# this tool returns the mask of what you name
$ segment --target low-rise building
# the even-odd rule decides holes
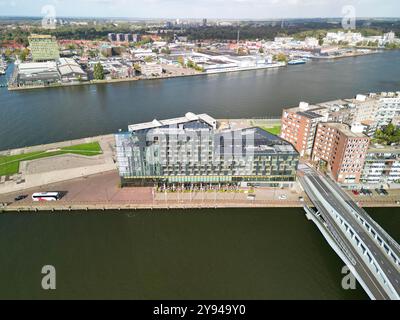
[[[60,82],[61,78],[55,61],[50,61],[46,62],[40,62],[24,63],[20,63],[17,68],[18,68],[17,75],[17,80],[18,86],[47,86],[56,83]]]
[[[163,70],[161,65],[156,63],[145,63],[140,66],[141,70],[141,74],[147,77],[158,76],[162,75]]]
[[[88,79],[88,75],[75,60],[70,58],[60,58],[58,62],[58,68],[61,78],[62,82],[68,82],[87,81]]]
[[[348,125],[339,123],[319,123],[316,134],[314,146],[312,154],[312,160],[328,167],[333,177],[337,182],[347,184],[356,184],[360,183],[365,160],[370,141],[370,138],[355,128],[351,128]]]

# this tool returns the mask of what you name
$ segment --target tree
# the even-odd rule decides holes
[[[98,63],[94,66],[94,79],[97,80],[104,80],[104,69],[100,62]]]
[[[6,48],[6,49],[4,53],[4,54],[7,60],[11,60],[10,59],[13,53],[12,52],[10,48]]]
[[[261,47],[260,46],[259,53],[262,54],[264,53],[264,49]]]
[[[400,142],[400,128],[396,128],[393,124],[388,124],[385,128],[376,130],[375,137],[374,137],[376,142],[388,145],[391,144],[399,144]]]
[[[29,50],[26,48],[23,50],[22,50],[19,56],[19,58],[22,62],[26,61],[27,58],[29,54]]]
[[[278,61],[279,62],[286,62],[288,61],[288,57],[283,53],[280,53],[274,56],[274,60]]]
[[[177,59],[177,61],[183,66],[181,67],[185,67],[185,65],[184,58],[181,56],[180,55]]]

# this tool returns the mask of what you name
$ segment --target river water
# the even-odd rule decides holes
[[[283,107],[297,105],[300,101],[321,102],[342,97],[354,97],[357,93],[379,91],[400,91],[400,51],[391,51],[374,55],[331,61],[322,61],[280,69],[253,71],[162,80],[155,80],[104,85],[98,85],[26,91],[9,92],[4,88],[0,90],[0,150],[111,133],[121,129],[126,130],[129,124],[152,120],[156,117],[160,119],[181,116],[190,111],[197,113],[208,113],[216,118],[280,117]]]
[[[7,214],[0,217],[0,298],[49,298],[216,299],[368,299],[359,285],[357,290],[346,291],[341,288],[342,270],[343,264],[326,242],[315,226],[305,218],[301,209],[231,209],[223,210],[127,212],[23,215]],[[132,123],[182,115],[187,111],[206,112],[217,118],[260,117],[279,117],[283,107],[295,105],[300,101],[318,102],[343,97],[350,97],[360,92],[400,90],[400,52],[392,51],[377,55],[333,61],[324,61],[278,70],[258,71],[174,79],[15,92],[0,89],[0,150],[114,132]],[[369,212],[395,239],[400,240],[400,215],[397,209],[374,209]],[[57,290],[48,293],[41,289],[41,270],[44,265],[53,265],[57,272]]]

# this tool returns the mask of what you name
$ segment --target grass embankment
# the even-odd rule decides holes
[[[279,124],[278,126],[270,127],[262,127],[260,128],[274,135],[280,135],[281,131],[281,127]]]
[[[98,142],[91,143],[78,145],[62,148],[52,151],[44,151],[28,153],[18,155],[8,156],[0,156],[0,176],[7,176],[15,174],[19,172],[20,162],[23,161],[27,161],[56,156],[66,154],[74,154],[86,156],[93,156],[97,155],[102,154],[102,150]]]

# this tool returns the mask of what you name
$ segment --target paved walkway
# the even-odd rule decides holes
[[[114,155],[114,135],[102,136],[82,139],[25,148],[2,152],[1,155],[18,155],[18,154],[50,150],[76,145],[94,142],[99,142],[103,152],[101,155],[88,157],[74,154],[69,154],[21,162],[20,167],[20,173],[12,179],[8,181],[2,181],[0,184],[0,194],[5,194],[38,187],[54,183],[116,170],[116,165]]]
[[[60,210],[79,209],[105,209],[146,208],[198,208],[275,207],[302,207],[303,203],[299,199],[300,194],[293,190],[255,189],[256,199],[252,200],[247,199],[246,189],[243,193],[227,192],[168,193],[156,193],[153,188],[120,188],[118,174],[116,170],[90,176],[37,187],[22,192],[29,197],[19,202],[14,202],[14,198],[22,193],[15,192],[0,196],[0,203],[7,203],[10,210],[46,210],[56,209]],[[32,192],[57,191],[66,194],[61,201],[48,203],[34,203],[31,199]],[[279,200],[279,196],[284,195],[288,196],[286,200]]]

